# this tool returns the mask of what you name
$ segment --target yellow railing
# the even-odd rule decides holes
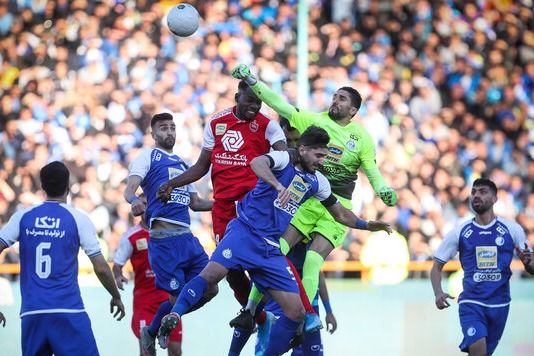
[[[360,272],[362,282],[367,283],[369,280],[369,273],[371,268],[362,264],[360,261],[325,261],[322,268],[323,272]],[[425,261],[421,262],[415,261],[410,261],[407,267],[409,271],[430,271],[433,261]],[[0,264],[0,274],[16,274],[20,273],[20,268],[19,264]],[[444,271],[455,271],[460,269],[460,261],[449,261],[443,268]],[[513,260],[511,266],[512,270],[522,270],[524,267],[520,260]],[[91,272],[93,268],[87,267],[89,268],[80,268],[80,271],[87,272]],[[131,271],[131,266],[129,263],[125,266],[125,270]]]

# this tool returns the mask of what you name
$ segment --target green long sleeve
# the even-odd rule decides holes
[[[282,96],[277,93],[262,82],[258,80],[251,88],[260,99],[267,105],[277,112],[281,116],[290,119],[295,112],[297,111],[295,107],[285,101]]]

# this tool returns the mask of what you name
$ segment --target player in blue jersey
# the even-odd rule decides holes
[[[497,200],[497,187],[491,180],[480,178],[474,181],[471,193],[471,206],[475,214],[474,218],[456,227],[444,237],[434,256],[434,262],[431,272],[431,281],[435,296],[435,302],[438,309],[450,307],[448,300],[453,298],[441,288],[441,274],[444,264],[459,252],[460,263],[464,272],[463,283],[463,290],[459,297],[459,318],[464,337],[459,347],[470,355],[490,355],[494,352],[503,333],[508,315],[511,300],[509,282],[512,273],[510,266],[515,251],[529,273],[534,275],[534,260],[531,247],[528,243],[523,228],[515,222],[494,215],[493,207]]]
[[[195,211],[210,211],[214,202],[200,198],[193,185],[175,188],[171,194],[171,199],[166,203],[162,203],[156,196],[158,188],[161,184],[186,171],[189,167],[180,157],[173,153],[176,137],[176,126],[170,113],[160,113],[153,116],[151,120],[152,136],[155,142],[155,148],[142,151],[131,164],[127,185],[124,194],[125,199],[130,202],[133,215],[140,215],[144,213],[149,229],[150,238],[148,246],[150,264],[155,274],[156,287],[169,293],[170,300],[161,304],[150,325],[142,328],[140,333],[142,348],[146,356],[156,355],[155,342],[156,335],[161,348],[166,348],[168,344],[168,335],[157,334],[163,317],[169,313],[178,295],[186,283],[198,275],[208,262],[208,257],[199,241],[190,231],[190,217],[189,208]],[[199,296],[199,303],[205,303],[219,292],[216,284]],[[136,193],[140,186],[148,199],[146,205]]]
[[[40,172],[41,187],[46,192],[46,202],[16,212],[0,232],[0,252],[19,241],[20,247],[21,323],[22,355],[99,355],[90,320],[84,308],[77,279],[78,273],[78,252],[81,247],[90,259],[96,274],[102,284],[111,295],[111,313],[120,321],[125,315],[124,307],[109,266],[102,255],[95,228],[87,215],[66,204],[69,188],[69,171],[63,163],[56,161],[45,165]]]
[[[297,161],[292,163],[288,151],[274,151],[251,160],[251,166],[259,179],[256,186],[237,206],[238,217],[230,222],[227,228],[225,237],[215,250],[206,268],[186,285],[180,294],[172,312],[163,319],[161,329],[168,333],[179,323],[181,316],[197,304],[204,293],[220,281],[233,269],[243,269],[248,271],[253,281],[262,292],[270,294],[282,308],[283,313],[274,325],[265,355],[279,355],[284,353],[304,320],[305,311],[300,298],[297,284],[285,257],[280,250],[279,239],[301,204],[312,196],[318,199],[339,222],[354,228],[392,232],[389,224],[379,221],[364,221],[342,206],[331,192],[330,185],[327,180],[317,169],[322,165],[327,154],[329,137],[325,130],[316,126],[312,126],[302,133],[296,153]]]

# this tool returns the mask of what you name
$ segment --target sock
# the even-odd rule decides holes
[[[302,352],[300,355],[312,356],[316,356],[323,355],[321,336],[321,333],[317,331],[313,333],[305,333],[305,337],[304,341],[302,345],[300,345]],[[298,355],[300,354],[295,354]]]
[[[280,244],[280,248],[281,252],[285,255],[289,252],[290,248],[289,244],[287,242],[284,238],[280,238],[279,242]]]
[[[266,314],[264,310],[265,304],[263,301],[258,304],[258,305],[253,316],[255,320],[258,325],[262,325],[265,323],[266,319]]]
[[[315,314],[315,310],[313,308],[310,303],[310,299],[308,297],[304,287],[297,270],[296,269],[290,260],[286,257],[287,262],[293,273],[299,288],[299,292],[300,298],[307,313],[311,314]],[[317,283],[318,283],[318,279],[317,278]],[[317,285],[318,288],[318,284]]]
[[[305,259],[303,267],[303,274],[302,283],[305,289],[307,295],[309,299],[313,299],[317,293],[319,282],[319,274],[324,260],[322,256],[316,252],[312,250],[308,250]]]
[[[166,301],[162,303],[161,303],[148,328],[148,331],[150,335],[154,337],[157,336],[163,317],[171,312],[172,307],[170,303],[170,301]]]
[[[248,298],[251,288],[251,283],[244,271],[240,270],[234,270],[229,272],[227,279],[230,287],[234,292],[234,296],[243,308],[247,303]]]
[[[274,324],[271,330],[271,334],[267,348],[265,351],[264,356],[269,356],[280,355],[284,354],[289,346],[290,340],[295,336],[297,329],[301,323],[296,321],[291,320],[284,315],[282,315]]]
[[[232,340],[229,351],[228,356],[236,356],[240,355],[241,352],[253,332],[238,328],[235,328],[233,333]]]
[[[196,306],[198,310],[197,304],[202,303],[204,294],[208,288],[208,283],[202,276],[197,276],[192,279],[184,286],[179,295],[176,303],[172,309],[172,312],[174,312],[181,316],[190,311]]]
[[[253,283],[251,290],[249,294],[248,301],[246,305],[245,309],[250,310],[253,316],[256,312],[256,308],[263,298],[264,295],[260,292],[254,284]]]

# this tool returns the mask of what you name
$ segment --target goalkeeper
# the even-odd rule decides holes
[[[361,125],[351,120],[359,110],[362,100],[361,96],[356,89],[349,87],[342,87],[333,95],[332,102],[328,112],[317,113],[297,108],[288,103],[278,94],[253,76],[246,65],[240,64],[231,72],[234,78],[243,79],[263,102],[285,118],[301,133],[311,125],[317,125],[325,129],[330,136],[329,153],[321,170],[330,183],[334,194],[347,209],[352,210],[351,200],[359,168],[362,167],[375,192],[387,206],[396,206],[397,199],[395,191],[388,187],[377,166],[374,143],[368,131]],[[319,273],[325,259],[333,249],[341,245],[346,235],[347,227],[336,222],[324,206],[313,197],[301,205],[288,228],[280,240],[282,252],[285,254],[300,241],[312,238],[311,244],[305,258],[302,281],[308,297],[312,300],[317,292],[319,281]],[[252,296],[253,301],[259,296]]]

